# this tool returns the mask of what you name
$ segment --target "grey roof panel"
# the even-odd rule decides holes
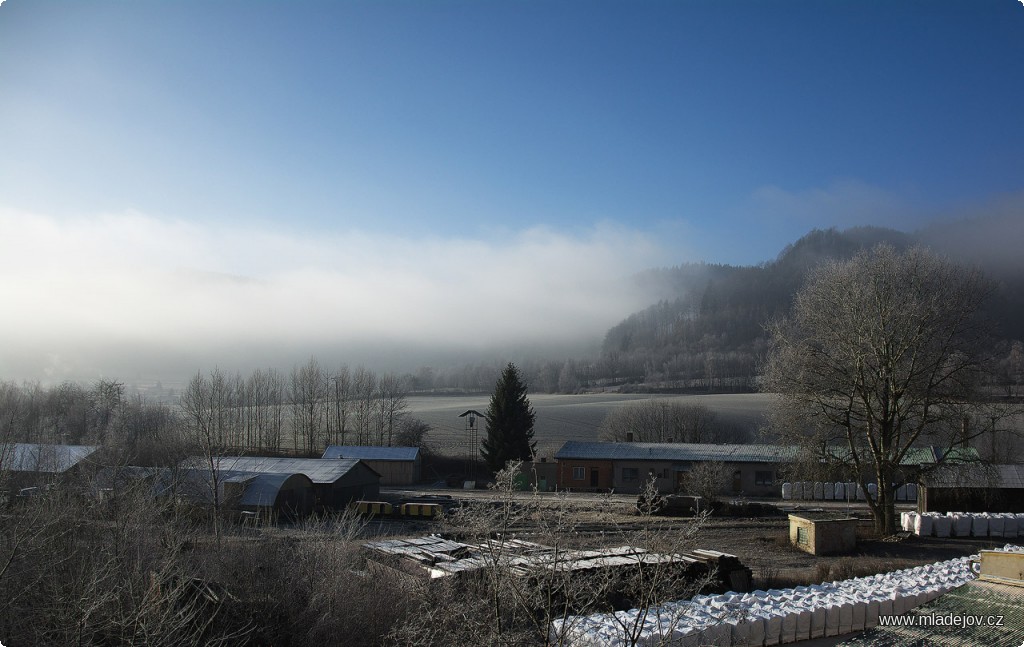
[[[326,459],[351,458],[357,459],[381,461],[415,461],[419,453],[419,447],[392,447],[370,446],[351,446],[329,445],[321,458]]]
[[[0,445],[0,467],[6,470],[18,472],[28,472],[61,473],[65,472],[98,450],[99,446],[63,445],[52,445],[25,443],[16,443],[12,445]]]
[[[220,457],[215,459],[217,469],[222,470],[274,474],[291,474],[300,473],[306,475],[315,483],[333,483],[347,474],[360,463],[358,459],[279,458],[275,457]],[[185,467],[208,468],[208,461],[203,457],[193,457],[186,460]]]

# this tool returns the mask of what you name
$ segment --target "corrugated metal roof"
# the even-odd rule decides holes
[[[351,446],[329,445],[321,458],[326,459],[350,458],[366,460],[387,461],[415,461],[419,453],[419,447],[392,447],[370,446]]]
[[[99,446],[61,445],[52,445],[25,443],[17,443],[12,445],[5,445],[0,448],[0,467],[5,470],[21,472],[64,473],[98,450]]]
[[[300,473],[306,475],[315,483],[333,483],[347,474],[360,463],[358,459],[281,458],[275,457],[220,457],[215,459],[215,467],[221,471],[236,471],[269,474],[291,474]],[[193,457],[186,460],[186,467],[204,468],[208,466],[207,458]]]
[[[303,479],[312,486],[309,477],[300,473],[279,473],[226,470],[218,471],[217,478],[221,490],[226,483],[242,484],[242,493],[239,501],[239,505],[258,507],[272,507],[281,489],[289,479],[296,477]],[[189,468],[177,471],[165,470],[160,473],[153,489],[156,495],[172,494],[211,504],[213,500],[213,476],[209,468]]]
[[[706,461],[771,463],[790,461],[798,455],[798,448],[789,446],[767,445],[667,443],[622,443],[567,441],[555,455],[556,460],[576,459],[597,460],[631,460],[640,461],[649,460],[691,462]]]
[[[976,449],[969,447],[965,448],[957,447],[947,449],[935,446],[910,447],[905,454],[900,464],[905,466],[926,465],[933,465],[940,462],[950,464],[979,461],[980,457]],[[850,452],[848,446],[834,445],[828,448],[829,455],[835,460],[844,461],[849,460]],[[865,452],[870,451],[865,448]]]

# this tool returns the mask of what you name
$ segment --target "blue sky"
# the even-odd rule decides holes
[[[0,358],[0,373],[27,373],[46,363],[54,376],[114,370],[74,348],[125,345],[206,348],[187,357],[232,361],[209,350],[237,342],[239,350],[277,340],[299,354],[337,338],[366,348],[370,340],[466,348],[593,339],[644,301],[620,279],[640,269],[697,260],[741,264],[764,262],[812,228],[872,224],[910,230],[938,220],[985,214],[995,203],[1024,205],[1024,6],[1017,0],[897,2],[538,2],[130,2],[7,0],[0,5],[0,228],[0,296],[19,310],[44,312],[1,330],[34,350]],[[239,341],[210,324],[211,317],[234,327],[257,328]],[[470,318],[459,304],[479,304]]]

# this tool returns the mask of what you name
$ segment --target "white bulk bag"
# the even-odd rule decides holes
[[[915,527],[914,531],[916,535],[926,537],[932,535],[932,518],[926,514],[921,514],[916,516],[915,521]]]
[[[971,536],[978,537],[987,537],[989,533],[989,520],[987,516],[978,514],[972,515],[972,521]]]
[[[989,519],[989,537],[1003,537],[1004,523],[1004,518],[1000,515],[992,515]]]
[[[1017,538],[1019,531],[1019,523],[1016,515],[1007,513],[1003,515],[1004,524],[1003,533],[1003,537],[1008,538]]]

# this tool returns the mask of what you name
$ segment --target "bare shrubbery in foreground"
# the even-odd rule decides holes
[[[350,515],[310,520],[291,528],[242,528],[228,525],[218,542],[206,514],[187,514],[171,502],[154,499],[147,487],[125,488],[101,502],[63,487],[16,501],[0,512],[0,640],[9,645],[477,645],[560,644],[562,635],[552,629],[573,614],[609,611],[624,606],[645,609],[692,592],[696,584],[681,579],[678,560],[647,561],[638,556],[633,569],[576,571],[567,567],[575,549],[593,546],[594,536],[582,542],[566,499],[514,494],[517,464],[499,474],[492,498],[457,511],[442,527],[465,542],[485,545],[491,567],[462,578],[421,579],[367,560],[361,548],[364,522]],[[613,531],[604,537],[604,546],[632,545],[670,556],[690,546],[694,535],[636,524],[632,530]],[[523,566],[511,546],[520,539],[549,547],[546,567]]]

